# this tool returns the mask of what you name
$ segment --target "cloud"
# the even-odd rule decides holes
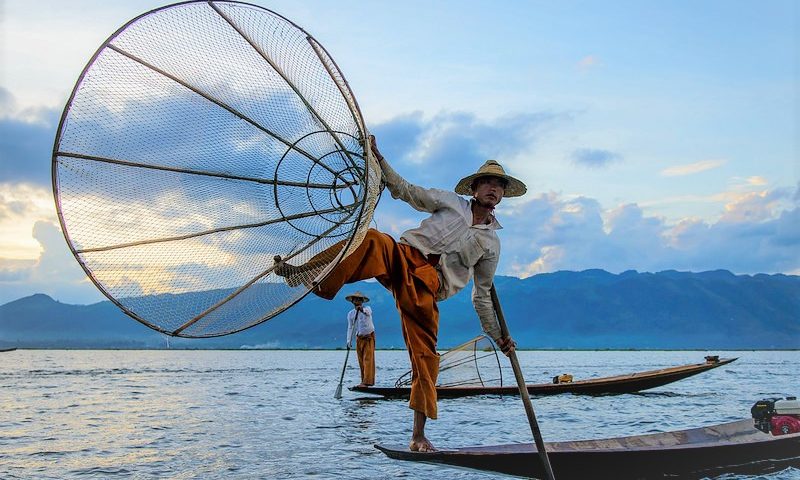
[[[16,110],[14,98],[7,90],[0,87],[0,182],[28,182],[40,185],[50,185],[51,155],[58,115],[56,109],[40,108],[20,111]]]
[[[40,252],[40,246],[31,236],[34,224],[38,220],[57,222],[56,214],[50,190],[44,187],[28,183],[0,183],[0,252],[0,256],[10,259],[20,259],[31,260],[37,258]]]
[[[13,113],[16,109],[16,101],[14,97],[11,92],[4,88],[0,86],[0,118],[5,117]]]
[[[615,272],[631,269],[650,271],[673,269],[698,271],[725,268],[741,273],[800,271],[796,253],[800,244],[800,185],[796,191],[760,188],[758,192],[744,191],[740,185],[721,195],[727,203],[719,219],[712,222],[689,218],[675,223],[647,214],[642,204],[630,203],[607,209],[595,199],[550,192],[502,203],[497,212],[504,227],[500,273],[521,276],[564,269],[573,270],[600,268]],[[102,298],[80,269],[58,230],[49,188],[50,136],[44,122],[28,121],[37,115],[20,116],[7,92],[0,91],[0,107],[4,108],[0,127],[16,138],[0,138],[3,181],[0,185],[0,240],[4,229],[23,228],[15,237],[26,242],[26,254],[13,256],[4,242],[0,264],[0,303],[38,292],[85,303]],[[565,114],[538,112],[484,119],[466,112],[443,112],[428,118],[419,112],[413,112],[372,127],[384,155],[405,178],[418,185],[451,190],[457,181],[477,168],[488,158],[497,158],[512,174],[521,169],[551,130],[569,117]],[[163,179],[140,174],[137,182],[120,189],[112,175],[95,175],[104,186],[95,196],[75,195],[73,207],[79,212],[87,205],[80,202],[98,202],[109,209],[107,217],[130,222],[128,231],[135,231],[143,220],[126,217],[140,202],[153,206],[148,219],[169,229],[164,235],[179,234],[227,225],[229,221],[251,222],[267,213],[269,195],[257,189],[233,188],[222,190],[212,183],[164,184]],[[225,278],[232,284],[261,270],[273,240],[265,238],[264,231],[251,230],[200,239],[194,255],[177,256],[165,250],[162,257],[149,255],[146,249],[138,250],[137,271],[115,279],[131,291],[143,291],[142,278],[157,278],[168,287],[194,288],[213,278]],[[385,194],[372,224],[396,237],[416,225],[426,216]],[[218,138],[202,138],[192,145],[197,150],[182,150],[183,132],[177,130],[155,149],[141,152],[144,158],[157,159],[168,152],[180,150],[187,165],[212,161],[209,152],[219,151]],[[260,152],[253,145],[251,132],[243,131],[224,149],[232,151],[234,167],[244,170]],[[623,157],[607,150],[582,149],[574,151],[573,162],[585,168],[603,168]],[[40,155],[39,175],[6,162],[8,152],[24,152],[21,158]],[[726,162],[713,160],[665,169],[663,175],[683,175],[718,167]],[[127,132],[146,135],[152,126],[121,120]],[[86,232],[96,231],[93,222],[73,223],[69,228],[84,228]],[[751,176],[746,181],[748,186],[765,187],[765,179]],[[45,139],[46,149],[35,150],[33,138]],[[97,148],[113,153],[116,143],[101,143]],[[232,271],[236,254],[248,265]],[[82,169],[70,169],[76,175],[82,175]],[[198,250],[205,261],[198,264]]]
[[[610,151],[598,149],[584,149],[575,150],[571,155],[572,163],[576,165],[591,168],[603,168],[622,159],[621,155]]]
[[[549,130],[569,117],[565,114],[543,112],[512,115],[486,120],[465,112],[443,112],[427,119],[419,112],[413,112],[370,127],[371,131],[376,137],[380,150],[392,167],[412,183],[425,187],[452,190],[460,178],[472,173],[488,159],[493,158],[501,162],[509,173],[513,174],[527,163],[531,149],[535,148]],[[426,215],[415,211],[402,202],[396,201],[386,192],[380,202],[374,218],[374,225],[398,238],[402,232],[417,225]]]
[[[268,184],[209,175],[190,175],[171,171],[75,158],[74,154],[216,174],[271,180],[276,173],[283,180],[332,184],[334,176],[299,154],[288,152],[285,145],[263,131],[170,83],[167,92],[146,90],[148,73],[132,66],[133,83],[140,78],[143,88],[125,96],[119,93],[125,84],[108,89],[103,76],[86,76],[73,103],[59,143],[58,182],[59,202],[67,231],[76,249],[108,249],[82,253],[82,259],[98,281],[118,296],[239,286],[269,268],[274,254],[283,254],[302,240],[295,227],[315,232],[332,227],[330,213],[325,221],[317,217],[293,221],[293,226],[283,225],[243,229],[238,227],[275,220],[287,215],[333,207],[329,190],[288,186],[274,187]],[[302,107],[292,94],[262,95],[255,99],[244,98],[249,94],[221,88],[241,111],[289,139],[296,140],[299,147],[318,157],[340,149],[327,135],[300,136],[299,128],[315,124],[295,110]],[[335,170],[344,170],[340,155],[328,155],[325,162]],[[345,149],[356,151],[356,140],[343,136]],[[157,239],[166,241],[158,243],[130,245]],[[277,189],[279,200],[272,197]]]
[[[89,280],[70,252],[57,225],[46,221],[37,221],[33,227],[32,235],[41,246],[41,253],[36,260],[19,260],[0,258],[0,304],[37,293],[45,293],[55,298],[80,303],[92,303],[105,299]]]
[[[569,196],[556,192],[547,192],[498,206],[498,218],[505,228],[501,230],[502,250],[499,274],[526,276],[543,272],[600,268],[615,272],[628,270],[657,271],[672,269],[698,271],[725,268],[737,273],[788,272],[800,269],[796,251],[800,247],[799,228],[791,222],[797,219],[800,197],[785,188],[746,193],[735,185],[732,190],[704,200],[727,202],[717,221],[706,221],[690,218],[675,222],[647,214],[645,207],[634,202],[607,209],[594,198]],[[487,121],[462,113],[445,113],[426,119],[418,112],[373,127],[382,151],[396,170],[408,180],[421,186],[451,189],[459,177],[484,162],[486,152],[492,150],[494,138],[505,138],[506,151],[509,158],[522,157],[540,142],[550,126],[560,121],[559,115],[520,116]],[[385,193],[374,218],[376,227],[398,238],[406,229],[415,227],[427,215],[413,210],[402,202],[395,201]],[[586,166],[603,166],[622,158],[613,152],[586,149],[576,156]],[[682,167],[686,172],[721,165],[725,161],[711,161]],[[757,177],[749,181],[753,185],[760,183]]]
[[[727,163],[727,160],[706,160],[698,162],[671,167],[665,169],[660,172],[662,176],[681,176],[690,175],[717,168]]]
[[[60,203],[70,238],[78,249],[105,247],[156,238],[168,238],[237,225],[257,223],[277,216],[270,186],[187,176],[156,170],[60,157],[58,171]],[[105,103],[107,92],[89,78],[82,85],[83,96],[75,100],[58,150],[156,165],[167,161],[170,166],[270,178],[277,166],[264,160],[274,157],[272,149],[285,148],[229,115],[208,117],[204,104],[177,94],[166,97],[152,96]],[[539,140],[541,132],[562,118],[550,113],[515,114],[487,121],[464,112],[445,112],[426,119],[418,112],[400,116],[375,128],[385,152],[416,182],[450,190],[461,176],[471,173],[488,158],[499,158],[507,166]],[[117,251],[89,253],[84,260],[103,285],[128,292],[155,292],[203,288],[223,282],[227,286],[253,278],[276,252],[266,251],[297,240],[297,232],[288,227],[280,240],[268,240],[279,231],[272,227],[202,236],[184,242],[179,250],[172,243],[129,247],[122,265]],[[56,112],[38,116],[14,110],[14,99],[5,89],[0,96],[4,110],[0,130],[8,140],[1,143],[3,180],[15,185],[50,185],[50,159]],[[37,222],[34,237],[29,236],[34,221],[53,221],[52,202],[47,207],[47,214],[29,209],[29,204],[8,196],[0,199],[0,220],[24,219],[25,231],[14,235],[27,246],[18,248],[17,259],[37,259],[35,265],[14,264],[5,277],[24,278],[36,285],[36,272],[77,265],[69,251],[63,249],[65,265],[54,264],[55,242]],[[397,235],[415,223],[395,202],[382,202],[382,206],[393,203],[384,217],[375,220]],[[288,192],[279,205],[308,212],[307,196]],[[269,98],[246,107],[256,119],[269,110],[268,106],[285,100]],[[312,138],[304,148],[326,148]],[[312,221],[301,220],[294,223],[311,226]],[[301,168],[279,174],[297,174]],[[141,139],[155,139],[144,145]]]
[[[638,204],[628,204],[605,210],[594,200],[584,198],[572,199],[553,193],[541,195],[500,214],[500,219],[506,227],[501,233],[503,252],[500,267],[501,273],[523,276],[560,270],[578,270],[600,268],[613,272],[629,270],[658,271],[670,269],[696,271],[727,269],[737,273],[769,273],[797,271],[800,267],[800,258],[796,255],[800,246],[800,203],[788,189],[777,189],[738,197],[726,206],[725,212],[718,221],[709,223],[698,219],[687,219],[671,224],[661,217],[647,216]]]
[[[442,112],[426,120],[420,112],[400,116],[371,128],[377,139],[379,147],[391,165],[413,183],[435,188],[452,189],[461,177],[473,172],[488,159],[496,159],[513,173],[516,162],[525,162],[531,149],[536,147],[547,131],[567,119],[569,115],[547,112],[525,113],[504,116],[490,120],[482,119],[471,113],[461,112]]]
[[[755,223],[767,220],[774,217],[776,210],[783,201],[788,199],[789,195],[785,189],[771,190],[773,191],[766,190],[758,192],[750,192],[736,196],[735,200],[725,205],[725,210],[720,221],[730,223],[739,223],[748,222]]]
[[[42,252],[31,273],[32,280],[43,283],[56,277],[65,283],[85,282],[86,275],[73,258],[67,247],[65,240],[58,226],[53,223],[44,221],[37,221],[34,226],[32,236],[42,245]]]
[[[764,186],[768,184],[768,182],[764,177],[758,176],[751,176],[746,179],[747,184],[753,186]]]
[[[13,282],[25,280],[29,279],[31,268],[37,263],[33,260],[28,260],[14,259],[0,258],[0,285],[3,282]]]
[[[418,143],[419,143],[428,123],[424,118],[421,110],[396,117],[389,121],[374,126],[370,128],[371,132],[375,135],[381,152],[386,158],[393,161],[404,156]]]

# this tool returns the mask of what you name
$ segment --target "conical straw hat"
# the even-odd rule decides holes
[[[346,300],[351,302],[356,298],[361,298],[363,301],[365,303],[369,301],[369,298],[364,295],[359,291],[357,291],[345,297]]]
[[[492,176],[505,179],[508,183],[504,193],[504,197],[516,197],[524,195],[527,189],[524,183],[517,179],[506,174],[502,166],[496,160],[487,160],[478,170],[477,172],[464,178],[459,181],[455,188],[455,192],[462,195],[472,195],[471,187],[472,183],[476,178],[488,176]]]

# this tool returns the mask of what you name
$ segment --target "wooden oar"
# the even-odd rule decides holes
[[[350,338],[348,339],[346,356],[342,370],[339,383],[336,389],[334,396],[335,399],[340,399],[342,396],[342,392],[343,378],[345,374],[347,364],[349,356],[351,342],[356,329],[355,321],[351,333]],[[357,319],[359,311],[356,311],[356,315],[355,320]]]
[[[533,408],[524,378],[515,351],[512,351],[508,356],[514,372],[518,386],[538,452],[549,480],[555,480],[551,465],[549,459]],[[492,300],[501,331],[501,337],[510,338],[509,332],[496,290],[493,284],[490,290]]]

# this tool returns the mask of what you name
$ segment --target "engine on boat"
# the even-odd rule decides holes
[[[774,398],[763,399],[756,402],[751,409],[751,413],[754,420],[754,426],[765,433],[770,433],[774,436],[800,432],[800,401],[795,397],[787,397],[786,399]]]

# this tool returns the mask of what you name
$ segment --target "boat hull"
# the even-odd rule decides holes
[[[566,393],[586,395],[599,395],[632,393],[658,387],[684,379],[733,362],[736,358],[718,360],[717,361],[686,365],[623,375],[578,381],[567,383],[529,384],[527,388],[530,395],[552,395]],[[491,387],[485,386],[450,387],[437,387],[438,398],[455,398],[480,395],[518,395],[519,391],[516,385]],[[388,398],[408,398],[410,394],[410,388],[384,387],[350,387],[351,391],[378,395]]]
[[[593,478],[636,479],[661,478],[671,476],[686,479],[699,478],[727,473],[755,475],[778,471],[791,467],[800,468],[800,433],[776,437],[757,430],[751,418],[735,422],[695,429],[610,439],[547,443],[548,456],[556,478],[560,480]],[[411,452],[404,448],[375,447],[391,458],[494,472],[523,477],[543,478],[545,474],[535,444],[516,444],[486,447],[472,447],[428,453]]]

